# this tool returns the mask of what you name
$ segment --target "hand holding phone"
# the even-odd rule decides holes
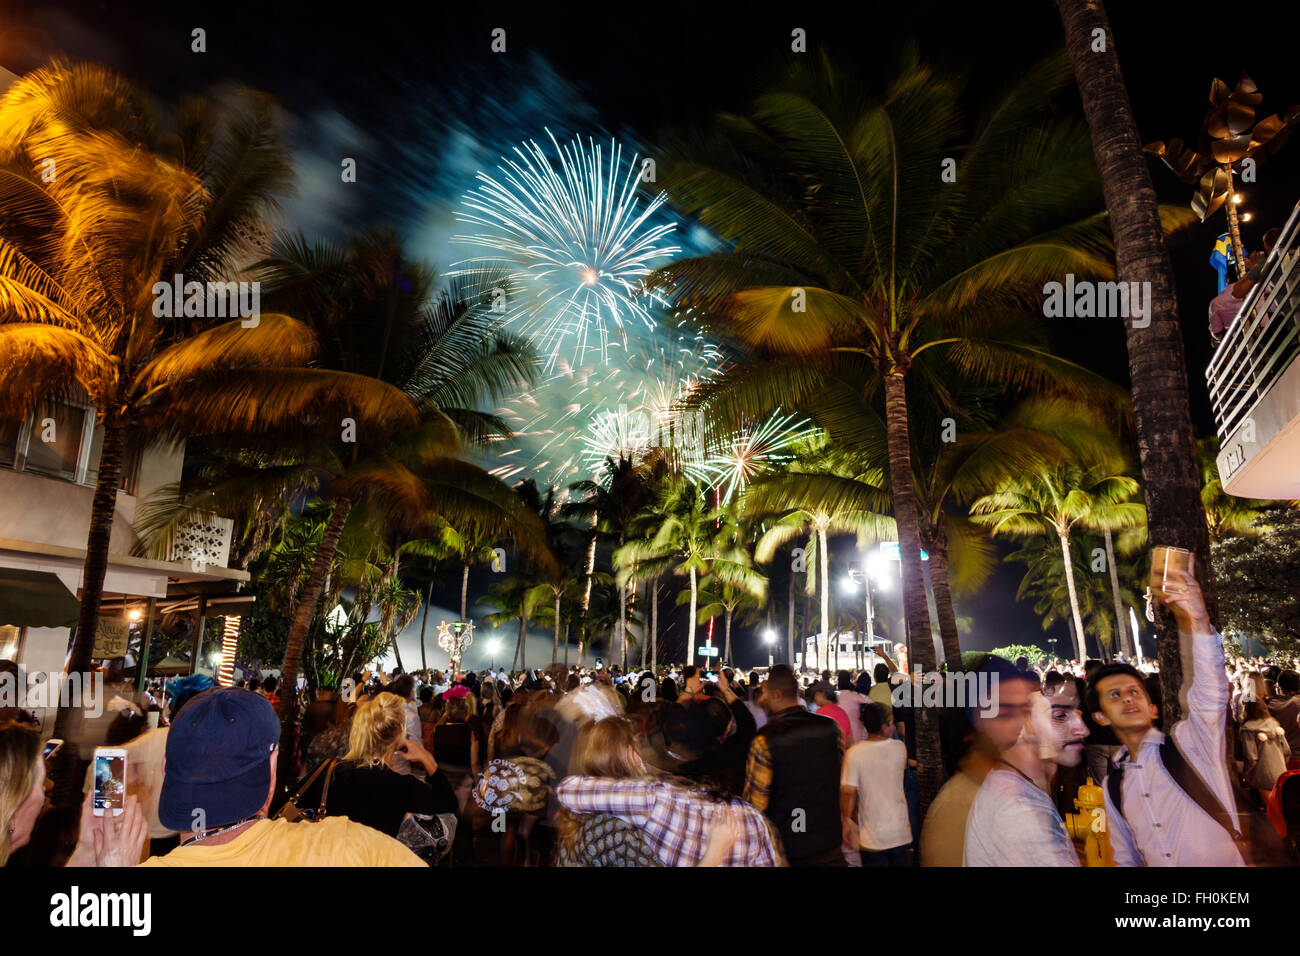
[[[95,749],[94,760],[93,787],[93,811],[95,816],[104,816],[107,811],[111,811],[111,816],[120,816],[124,811],[126,799],[126,763],[127,753],[124,749],[99,747]]]

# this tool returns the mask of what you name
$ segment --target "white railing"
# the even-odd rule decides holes
[[[170,560],[174,562],[191,563],[197,566],[227,567],[234,524],[232,519],[207,514],[204,518],[184,522],[175,532]]]
[[[1220,439],[1226,441],[1234,434],[1253,409],[1277,382],[1300,353],[1300,244],[1296,241],[1300,226],[1300,206],[1299,202],[1292,212],[1277,242],[1266,261],[1261,280],[1251,289],[1214,355],[1206,373]]]

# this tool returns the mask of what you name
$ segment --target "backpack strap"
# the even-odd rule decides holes
[[[1234,842],[1240,846],[1245,838],[1235,823],[1235,815],[1228,812],[1194,769],[1188,764],[1178,748],[1171,733],[1160,746],[1160,755],[1165,768],[1181,789],[1204,811],[1225,829]],[[1234,803],[1236,795],[1234,787]]]
[[[1108,792],[1117,814],[1128,823],[1123,813],[1122,780],[1123,764],[1116,764],[1111,769],[1106,778],[1106,784]]]

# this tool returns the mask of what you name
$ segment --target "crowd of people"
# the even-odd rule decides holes
[[[714,674],[690,665],[652,670],[553,666],[540,671],[356,673],[341,692],[303,698],[294,754],[280,754],[279,687],[273,677],[220,688],[201,676],[171,682],[159,703],[121,688],[103,742],[127,751],[128,797],[121,815],[94,815],[88,771],[80,811],[47,800],[40,734],[17,719],[0,723],[0,861],[27,866],[73,865],[806,866],[1076,866],[1091,859],[1080,829],[1066,824],[1076,807],[1090,805],[1105,816],[1105,861],[1124,866],[1228,866],[1293,862],[1294,848],[1275,802],[1281,785],[1300,770],[1300,673],[1273,662],[1225,658],[1192,574],[1176,572],[1166,597],[1193,659],[1180,721],[1162,723],[1158,675],[1122,660],[1030,663],[988,656],[978,668],[996,690],[994,704],[937,707],[945,781],[922,817],[917,768],[921,698],[896,693],[906,676],[887,659],[868,671],[798,673],[783,663],[746,674],[725,666]]]

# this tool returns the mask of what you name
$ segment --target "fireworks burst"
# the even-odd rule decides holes
[[[498,410],[518,437],[518,448],[499,455],[493,473],[507,481],[532,473],[540,483],[562,485],[600,474],[605,457],[636,457],[653,446],[677,448],[679,452],[693,454],[697,429],[692,415],[677,406],[700,383],[725,366],[725,360],[715,345],[697,332],[685,327],[675,333],[661,328],[631,336],[621,358],[606,365],[572,367],[562,360],[554,373],[536,387],[515,397],[509,406]]]
[[[778,410],[760,424],[742,429],[723,442],[719,451],[699,461],[687,463],[687,471],[692,479],[716,487],[720,493],[720,504],[726,504],[756,476],[775,465],[792,460],[794,456],[790,450],[796,443],[815,434],[817,429],[794,415],[782,415]]]
[[[457,219],[480,230],[476,234],[452,236],[452,242],[486,251],[454,264],[452,274],[470,276],[508,322],[532,337],[547,360],[546,372],[553,373],[567,354],[572,366],[582,366],[593,352],[606,364],[611,344],[627,344],[629,322],[635,319],[651,330],[656,324],[648,309],[665,303],[640,287],[657,263],[681,251],[663,241],[676,224],[652,222],[666,199],[662,193],[650,199],[639,193],[640,169],[635,155],[627,162],[621,146],[611,139],[608,152],[589,137],[585,146],[580,136],[562,146],[547,129],[555,155],[551,156],[533,140],[513,149],[517,159],[503,158],[498,177],[479,171],[478,184],[464,198]]]

